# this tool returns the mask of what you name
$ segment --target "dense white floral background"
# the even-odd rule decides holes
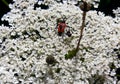
[[[100,80],[104,81],[104,84],[113,84],[117,82],[117,78],[115,76],[115,68],[110,72],[110,63],[114,64],[116,68],[120,68],[120,61],[113,49],[120,49],[120,18],[119,14],[120,12],[120,8],[114,11],[117,17],[113,18],[109,16],[105,16],[102,12],[92,11],[87,12],[85,29],[84,31],[82,40],[80,45],[80,49],[76,57],[66,60],[65,55],[70,49],[76,48],[79,36],[81,23],[82,23],[82,12],[79,7],[73,5],[78,1],[70,1],[68,2],[64,0],[64,3],[58,3],[57,1],[53,0],[38,1],[38,4],[44,4],[48,6],[48,9],[41,9],[41,7],[37,7],[34,10],[34,6],[37,2],[37,0],[14,0],[14,3],[9,5],[12,10],[3,16],[2,20],[7,20],[11,26],[7,27],[3,25],[0,26],[0,83],[3,84],[92,84],[96,82],[93,76],[97,74],[99,76],[104,77],[98,80],[96,84],[99,84]],[[56,20],[59,18],[66,18],[66,23],[68,27],[66,28],[65,32],[70,29],[72,33],[72,37],[68,37],[65,33],[63,36],[58,36],[56,27],[57,23]],[[52,56],[60,63],[57,63],[53,66],[48,66],[46,62],[46,57]],[[88,0],[91,4],[94,0]],[[56,70],[61,70],[57,73]]]

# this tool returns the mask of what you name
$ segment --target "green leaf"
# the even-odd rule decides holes
[[[3,3],[8,7],[9,7],[9,5],[7,1],[6,0],[2,0]]]
[[[78,50],[74,49],[73,50],[69,50],[67,55],[66,53],[65,55],[65,59],[72,59],[75,55],[76,57],[76,54]]]
[[[57,73],[59,73],[61,69],[62,68],[58,68],[54,71]]]

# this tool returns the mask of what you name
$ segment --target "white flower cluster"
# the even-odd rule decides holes
[[[11,27],[0,26],[0,83],[3,84],[12,83],[16,84],[20,83],[22,84],[26,84],[30,83],[35,84],[71,84],[88,84],[90,83],[89,79],[96,74],[105,76],[105,83],[113,84],[114,81],[115,80],[108,76],[110,72],[109,64],[114,63],[116,67],[120,67],[118,63],[117,57],[112,53],[114,48],[118,48],[120,44],[120,19],[118,16],[114,18],[108,16],[104,16],[104,14],[100,12],[95,11],[91,11],[87,12],[85,29],[83,35],[81,43],[79,52],[78,52],[76,57],[66,60],[64,55],[67,54],[70,49],[76,48],[79,36],[80,28],[82,20],[82,12],[78,7],[73,4],[62,3],[58,3],[53,0],[49,0],[39,1],[39,4],[44,3],[42,4],[48,5],[48,9],[42,9],[41,7],[37,7],[34,10],[34,6],[37,2],[37,0],[14,0],[14,3],[10,5],[11,11],[3,16],[2,20],[7,20],[11,26]],[[57,19],[65,17],[66,21],[67,27],[63,36],[58,36],[56,27],[57,25]],[[47,65],[46,60],[47,56],[52,56],[59,62],[52,66]],[[65,33],[70,30],[73,36],[68,37]],[[115,75],[113,70],[111,74]]]
[[[115,10],[113,10],[113,13],[117,16],[115,17],[120,17],[120,7],[119,7]]]

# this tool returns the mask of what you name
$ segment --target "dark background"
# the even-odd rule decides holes
[[[120,0],[100,0],[99,6],[97,10],[98,11],[104,12],[106,16],[107,15],[114,17],[116,16],[114,15],[112,10],[115,9],[117,9],[117,7],[120,7]]]
[[[9,7],[5,4],[1,1],[3,0],[0,0],[0,26],[2,24],[6,24],[4,25],[9,26],[8,22],[6,21],[1,21],[2,16],[8,12],[10,11]],[[8,4],[11,3],[13,3],[13,0],[5,0]]]

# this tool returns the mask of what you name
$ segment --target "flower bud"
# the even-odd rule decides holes
[[[92,4],[88,3],[83,1],[83,2],[80,3],[80,8],[82,11],[86,11],[86,12],[90,10],[92,8]]]

